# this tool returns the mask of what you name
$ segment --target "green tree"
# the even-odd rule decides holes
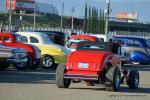
[[[88,26],[87,30],[89,31],[86,32],[90,33],[91,31],[91,7],[89,5],[89,8],[88,13],[89,11],[88,16]]]
[[[84,23],[84,32],[85,32],[89,31],[86,29],[88,28],[87,23],[87,17],[88,9],[87,11],[88,7],[87,9],[87,3],[85,6],[85,10]]]

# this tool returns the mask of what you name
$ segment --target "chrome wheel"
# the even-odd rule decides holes
[[[48,69],[53,67],[54,63],[54,61],[52,57],[50,56],[44,56],[42,62],[44,68]]]
[[[116,77],[115,81],[115,85],[118,90],[120,87],[120,78],[119,73]]]
[[[137,74],[135,77],[135,87],[138,87],[139,83],[139,76]]]

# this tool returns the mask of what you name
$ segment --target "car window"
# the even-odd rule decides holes
[[[125,44],[125,40],[121,39],[114,39],[113,41],[114,43],[118,43],[120,45],[124,45]]]
[[[23,36],[19,34],[14,34],[16,42],[27,43],[28,43],[28,40],[26,36]]]
[[[33,43],[39,43],[39,40],[38,39],[34,37],[30,37],[30,42]]]
[[[4,42],[11,42],[11,38],[9,37],[4,37]]]
[[[139,41],[135,40],[127,40],[126,46],[127,45],[128,46],[141,47],[142,45]]]
[[[146,40],[146,44],[150,49],[150,40]]]
[[[18,42],[28,43],[28,41],[27,37],[23,36],[19,36],[21,37],[17,37],[16,40]]]

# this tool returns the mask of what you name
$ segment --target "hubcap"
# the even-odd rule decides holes
[[[53,62],[53,60],[49,57],[44,57],[43,60],[43,64],[45,67],[49,67],[52,66]]]
[[[138,87],[139,82],[139,78],[137,74],[135,77],[135,87]]]
[[[120,86],[120,78],[118,74],[116,77],[115,84],[116,88],[119,88]]]

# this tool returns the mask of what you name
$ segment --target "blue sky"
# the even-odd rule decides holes
[[[111,2],[111,6],[112,10],[111,17],[114,17],[116,13],[120,11],[133,12],[135,11],[138,12],[140,22],[141,21],[146,22],[150,22],[150,15],[149,11],[150,7],[150,0],[110,0]],[[42,2],[52,4],[57,7],[58,11],[59,9],[59,14],[61,13],[62,3],[63,1],[65,6],[64,10],[64,14],[68,16],[70,15],[71,9],[73,6],[75,9],[75,13],[73,14],[77,17],[83,17],[84,15],[84,11],[85,3],[89,4],[89,5],[97,7],[99,9],[104,9],[106,4],[105,5],[105,0],[37,0],[35,1]],[[6,0],[0,0],[0,7],[1,5],[0,11],[2,10]]]
[[[146,22],[150,22],[150,15],[149,11],[150,7],[150,0],[109,0],[111,1],[111,5],[112,11],[111,16],[114,17],[116,13],[120,11],[133,12],[135,11],[138,12],[140,22],[141,21]],[[97,7],[99,9],[104,9],[106,5],[105,2],[105,0],[35,0],[38,1],[47,3],[51,3],[55,5],[61,14],[62,3],[63,1],[65,6],[64,10],[64,14],[66,15],[70,15],[71,8],[74,7],[75,7],[75,16],[78,17],[83,17],[84,15],[84,11],[85,3],[89,4],[89,5]]]

